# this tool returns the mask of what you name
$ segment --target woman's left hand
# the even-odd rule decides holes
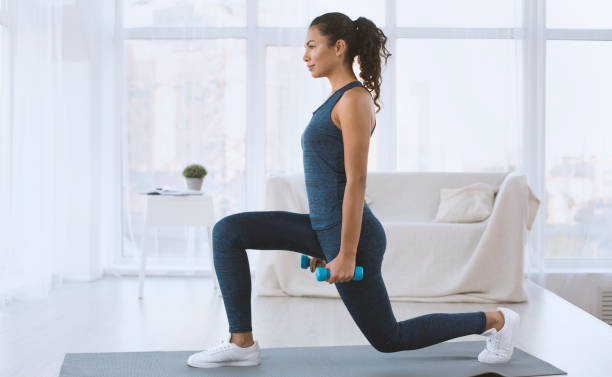
[[[351,256],[343,253],[340,253],[326,265],[326,269],[330,270],[330,277],[326,281],[330,283],[330,284],[338,282],[347,282],[352,280],[354,276],[356,264],[355,256]]]

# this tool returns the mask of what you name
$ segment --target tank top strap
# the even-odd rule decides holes
[[[337,90],[330,98],[330,100],[327,105],[328,108],[333,108],[337,102],[346,90],[350,89],[356,86],[363,86],[360,81],[354,81],[350,83]]]
[[[320,110],[330,110],[336,103],[345,91],[355,86],[362,86],[361,81],[353,81],[339,89],[335,92],[322,103],[317,109],[313,111],[313,115],[316,114]]]

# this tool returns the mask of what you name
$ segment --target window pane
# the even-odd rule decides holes
[[[212,39],[188,41],[125,41],[127,157],[125,176],[127,180],[125,210],[128,214],[124,227],[124,256],[136,256],[142,233],[144,196],[137,193],[157,187],[168,186],[180,188],[186,187],[182,171],[185,166],[192,163],[200,163],[208,170],[202,189],[213,197],[217,218],[242,210],[245,206],[246,72],[246,41],[239,39]],[[161,227],[159,231],[159,255],[187,255],[185,229]],[[202,253],[202,245],[197,245],[196,257],[204,257],[203,262],[208,263],[207,255]],[[203,231],[199,230],[195,233],[201,243],[209,241]]]
[[[546,16],[548,28],[573,28],[596,29],[612,29],[612,3],[608,0],[583,0],[578,3],[574,0],[555,0],[546,2]]]
[[[179,26],[242,27],[246,26],[246,0],[186,0],[180,1],[154,0],[145,1],[139,0],[123,0],[123,23],[125,27],[170,26]]]
[[[3,101],[7,99],[5,93],[4,93],[7,88],[7,73],[8,65],[7,54],[5,50],[7,47],[6,39],[7,37],[6,28],[0,24],[0,97]],[[5,111],[0,111],[0,117],[5,116]],[[0,102],[0,110],[5,110],[5,109]]]
[[[9,71],[8,46],[8,33],[6,27],[0,26],[0,126],[0,135],[5,135],[0,137],[7,144],[10,140],[9,134],[3,134],[4,131],[8,132],[9,128],[9,108],[8,104],[9,100]],[[7,148],[1,148],[5,151],[9,152],[8,143]],[[4,143],[0,143],[0,147],[4,145]],[[9,159],[3,160],[8,163]]]
[[[520,152],[520,124],[518,102],[519,73],[518,68],[520,43],[509,40],[479,40],[399,39],[397,45],[397,66],[402,68],[397,70],[397,138],[398,170],[411,171],[497,171],[514,170],[518,163]]]
[[[545,239],[545,252],[547,257],[612,257],[612,239],[609,232],[612,227],[612,162],[612,111],[610,107],[612,73],[609,68],[612,61],[612,42],[588,41],[548,41],[547,45],[546,108],[546,183],[547,197]]]
[[[384,1],[378,2],[363,0],[295,0],[291,1],[281,0],[258,0],[258,22],[259,26],[270,27],[307,27],[314,18],[328,12],[340,12],[345,14],[353,20],[361,16],[369,19],[379,27],[384,25],[385,15]]]
[[[9,182],[10,144],[11,140],[10,133],[11,126],[9,123],[9,96],[8,69],[7,38],[6,28],[0,25],[0,181],[5,182],[5,186]],[[0,191],[3,194],[8,194],[3,187]]]
[[[301,141],[301,135],[312,117],[312,113],[331,95],[331,87],[327,78],[314,80],[302,59],[304,52],[304,47],[280,46],[269,46],[266,50],[266,113],[265,117],[266,131],[266,178],[272,175],[294,172],[303,172],[303,163]],[[370,145],[368,157],[368,170],[374,170],[376,166],[376,137],[377,129],[370,140]],[[356,76],[359,77],[359,68],[356,62],[353,67]]]
[[[398,0],[396,6],[396,26],[409,27],[490,27],[494,28],[509,27],[514,27],[521,24],[521,0],[499,0],[495,1],[485,0],[431,0],[427,1],[415,0]]]

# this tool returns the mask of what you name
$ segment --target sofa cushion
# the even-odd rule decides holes
[[[479,182],[458,188],[440,188],[440,201],[434,222],[479,222],[489,217],[492,212],[494,197],[498,189],[496,186],[483,182]]]

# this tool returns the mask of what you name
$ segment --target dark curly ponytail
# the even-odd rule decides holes
[[[360,67],[360,76],[364,85],[369,91],[374,93],[374,103],[377,108],[376,113],[380,112],[380,107],[378,103],[378,99],[380,95],[381,75],[381,58],[385,58],[385,64],[391,55],[385,46],[387,38],[381,29],[376,26],[372,21],[364,17],[360,17],[354,21],[344,14],[337,12],[330,12],[317,17],[311,22],[310,27],[316,26],[321,34],[327,37],[329,47],[333,46],[339,39],[343,39],[347,45],[348,51],[345,57],[345,62],[351,67],[356,56]]]

